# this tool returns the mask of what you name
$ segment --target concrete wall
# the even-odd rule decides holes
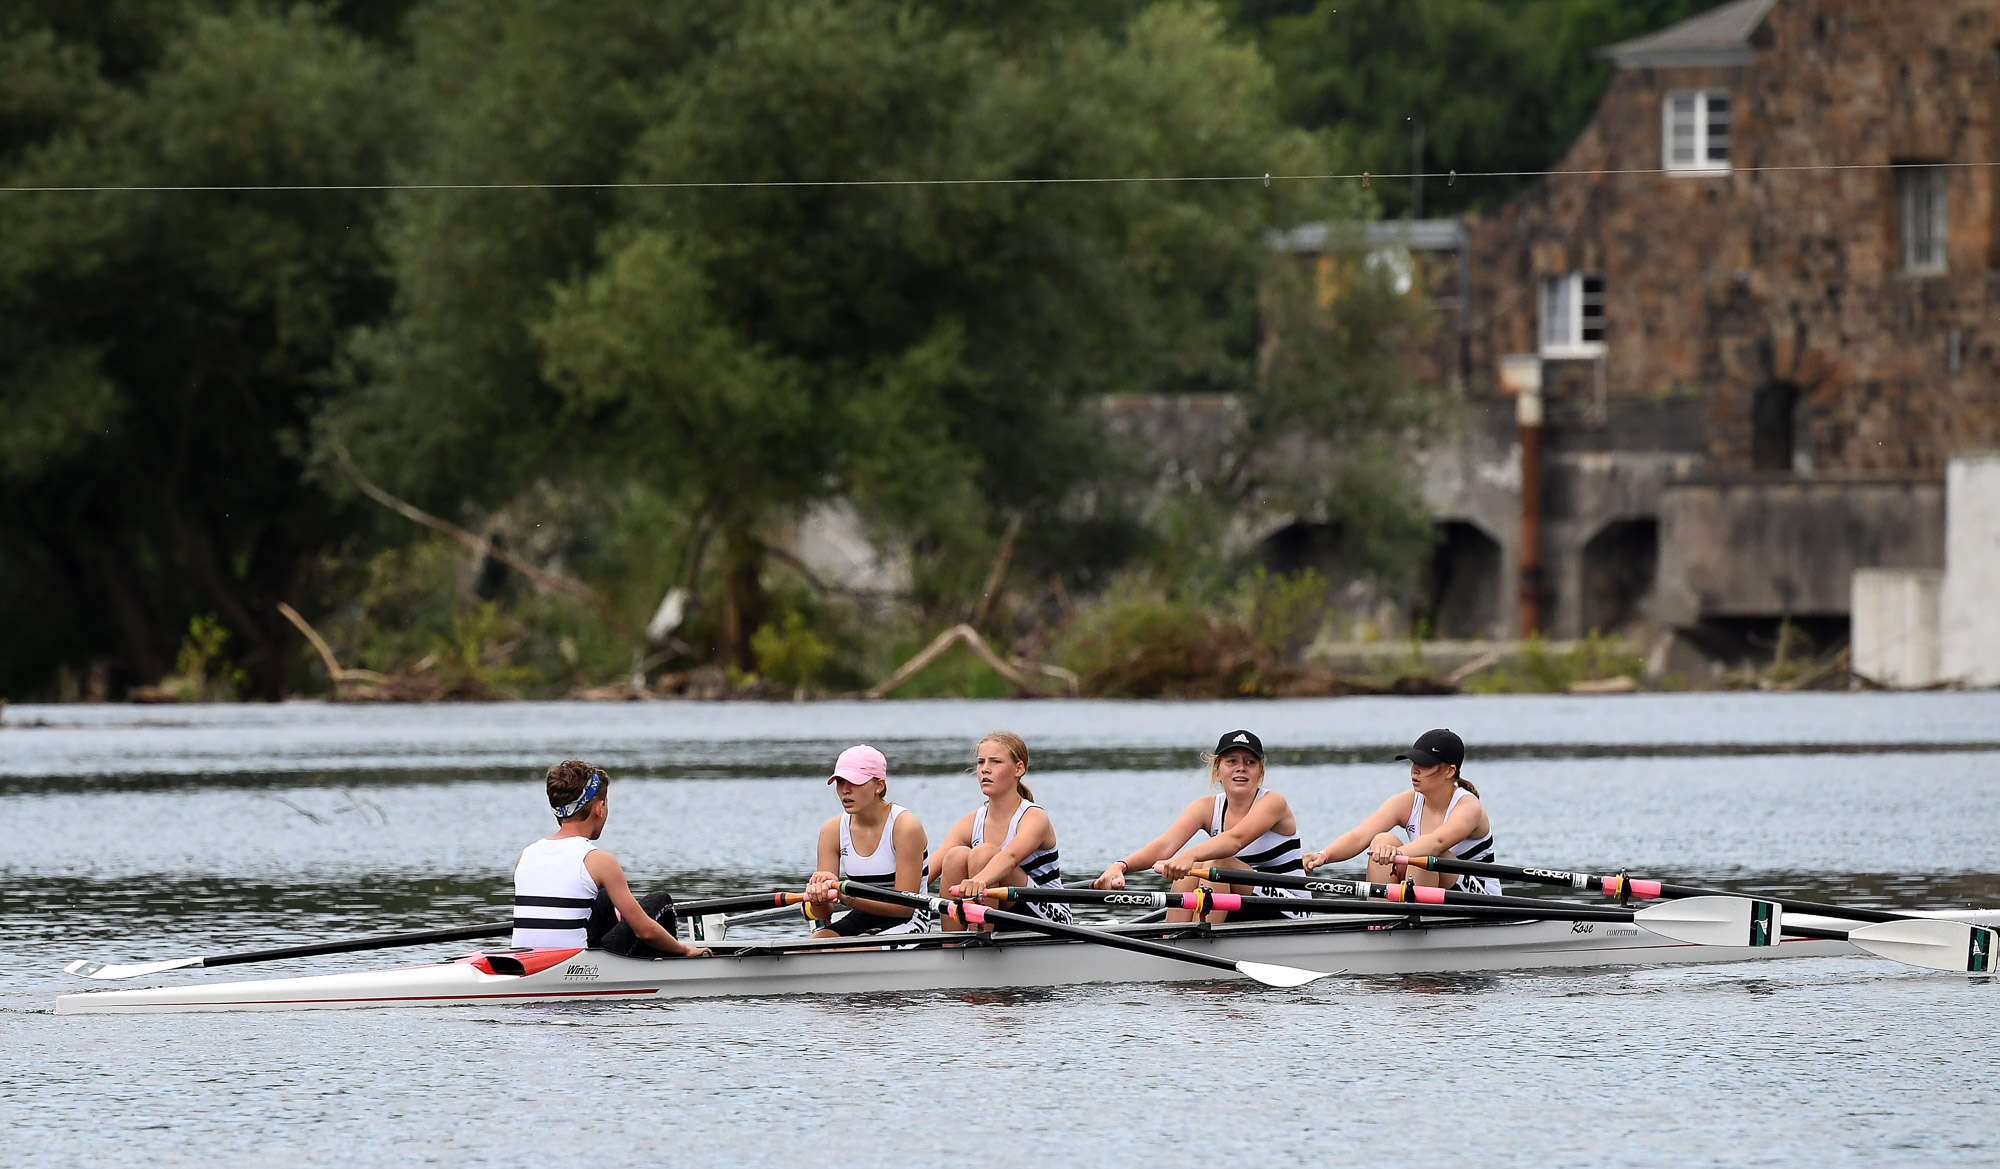
[[[1945,573],[1937,570],[1861,569],[1853,576],[1851,667],[1854,673],[1875,683],[1894,688],[1922,688],[1940,682],[1940,602]]]
[[[1996,588],[2000,586],[2000,454],[1990,453],[1953,458],[1947,472],[1949,500],[1947,527],[1948,572],[1943,586],[1940,617],[1940,667],[1943,677],[1976,686],[2000,686],[2000,603],[1996,603]]]
[[[1850,613],[1855,569],[1881,567],[1936,569],[1944,567],[1944,485],[1934,479],[1748,477],[1695,479],[1667,487],[1662,495],[1661,562],[1656,611],[1661,620],[1689,628],[1708,618],[1844,617]]]

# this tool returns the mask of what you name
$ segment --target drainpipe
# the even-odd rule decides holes
[[[1521,454],[1519,554],[1519,614],[1520,636],[1527,639],[1542,630],[1541,495],[1541,445],[1543,418],[1540,370],[1538,363],[1532,385],[1523,385],[1517,397],[1517,422]]]

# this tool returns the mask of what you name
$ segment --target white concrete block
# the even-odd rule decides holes
[[[1945,573],[1939,570],[1861,569],[1853,573],[1851,614],[1853,672],[1889,688],[1921,688],[1940,681],[1940,605]]]
[[[1975,686],[2000,686],[2000,452],[1959,456],[1949,461],[1946,486],[1946,574],[1940,607],[1940,671],[1944,678]]]

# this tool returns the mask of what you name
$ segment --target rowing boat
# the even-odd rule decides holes
[[[56,1014],[199,1012],[615,1001],[653,1001],[738,996],[977,990],[1145,982],[1222,981],[1235,976],[1165,958],[1024,932],[901,935],[892,950],[879,938],[724,941],[707,959],[632,958],[592,949],[485,950],[453,961],[363,972],[67,994],[55,1000]],[[1701,946],[1675,941],[1635,924],[1595,921],[1429,919],[1383,925],[1384,918],[1341,915],[1302,921],[1116,925],[1105,932],[1161,942],[1231,961],[1291,964],[1364,976],[1645,966],[1856,954],[1848,942],[1794,937],[1766,947]],[[1984,926],[2000,926],[2000,910],[1943,914]],[[1842,926],[1836,919],[1788,915],[1787,924]]]

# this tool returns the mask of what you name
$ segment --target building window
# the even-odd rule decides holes
[[[1601,275],[1593,273],[1572,273],[1540,280],[1538,292],[1538,312],[1540,324],[1539,352],[1545,358],[1596,357],[1604,352],[1604,282]]]
[[[1730,167],[1731,98],[1726,91],[1718,90],[1670,91],[1664,101],[1663,165],[1666,171],[1688,173],[1726,173]]]
[[[1897,168],[1904,265],[1907,272],[1915,274],[1937,274],[1947,271],[1946,241],[1947,227],[1946,168],[1936,165],[1905,165]]]

